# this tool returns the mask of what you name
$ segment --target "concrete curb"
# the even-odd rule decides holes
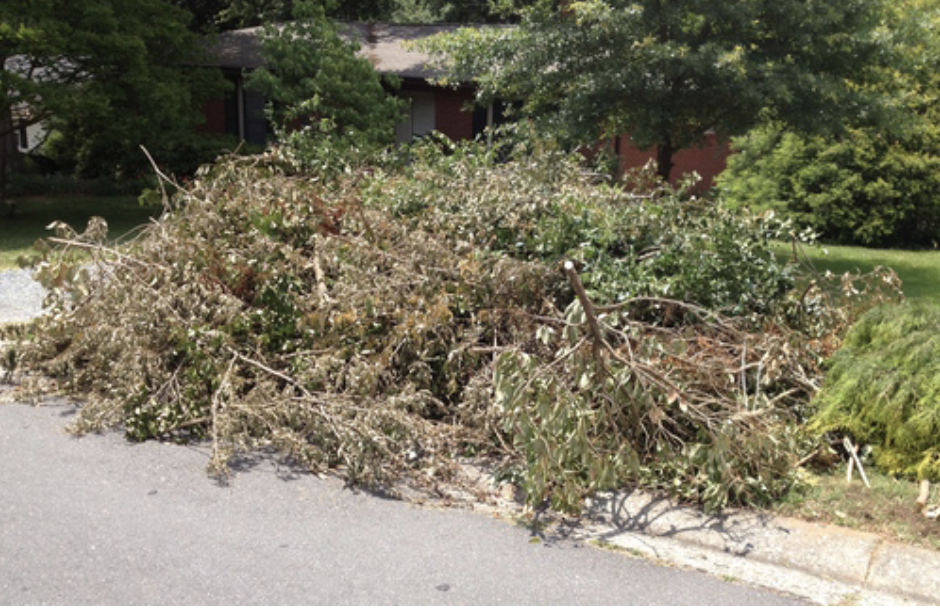
[[[719,575],[769,587],[825,604],[917,604],[940,605],[940,552],[885,541],[876,535],[833,526],[739,511],[710,516],[667,500],[638,492],[606,494],[592,501],[588,516],[592,523],[590,536],[601,543],[683,566],[707,570]]]

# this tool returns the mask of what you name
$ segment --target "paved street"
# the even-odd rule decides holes
[[[0,604],[616,604],[765,605],[793,603],[792,599],[720,580],[698,572],[660,567],[620,552],[605,551],[568,541],[536,542],[529,530],[473,512],[431,510],[344,489],[339,481],[295,474],[266,460],[251,464],[228,486],[220,486],[205,475],[206,449],[154,443],[128,444],[118,433],[74,439],[62,431],[73,410],[65,404],[34,408],[19,404],[0,404]]]

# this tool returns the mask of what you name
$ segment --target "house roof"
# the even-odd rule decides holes
[[[395,75],[404,78],[433,78],[443,74],[430,67],[430,56],[422,52],[404,49],[405,42],[423,39],[444,32],[452,32],[464,26],[452,24],[406,25],[379,23],[338,22],[340,34],[346,40],[358,42],[360,46],[359,55],[368,58],[380,73]],[[260,35],[263,27],[255,27],[224,32],[218,36],[212,52],[216,65],[223,68],[240,69],[255,69],[262,66]]]

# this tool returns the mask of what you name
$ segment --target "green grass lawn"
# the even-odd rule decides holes
[[[18,256],[32,252],[32,244],[38,239],[53,235],[46,227],[55,220],[65,221],[79,232],[83,231],[90,216],[101,216],[109,223],[109,237],[117,239],[140,225],[148,222],[151,216],[160,213],[160,208],[143,208],[133,196],[113,196],[109,197],[65,197],[16,199],[16,210],[12,217],[0,217],[0,269],[16,268]]]
[[[878,266],[885,266],[894,269],[902,279],[904,294],[911,299],[925,298],[933,300],[940,304],[940,251],[914,251],[871,249],[859,247],[837,246],[820,246],[803,247],[804,252],[816,269],[821,272],[827,270],[840,274],[847,272],[869,272]],[[778,254],[790,256],[792,250],[789,244],[775,244],[775,250]]]
[[[872,488],[866,488],[857,471],[851,482],[847,481],[845,465],[821,474],[807,473],[808,489],[798,496],[794,495],[774,506],[773,511],[779,515],[817,522],[838,525],[877,534],[892,541],[923,546],[935,550],[940,550],[940,537],[937,533],[937,522],[922,515],[915,503],[919,492],[918,484],[910,480],[897,479],[879,472],[873,468],[866,469]]]

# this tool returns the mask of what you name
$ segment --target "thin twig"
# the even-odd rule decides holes
[[[178,190],[182,188],[173,180],[162,172],[146,148],[141,144],[141,148],[151,164],[155,172],[159,176],[158,184],[161,190],[162,200],[165,206],[168,204],[169,198],[164,186],[164,182],[169,183],[176,187]]]

